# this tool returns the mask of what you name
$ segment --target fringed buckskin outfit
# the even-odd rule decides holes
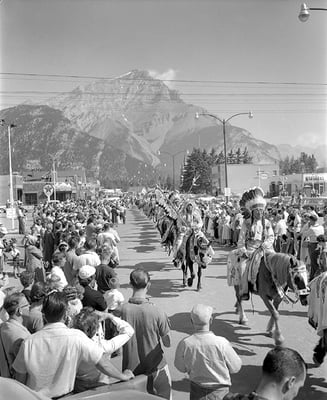
[[[256,279],[260,264],[260,261],[265,251],[274,252],[273,246],[274,240],[274,233],[270,221],[264,218],[264,211],[266,204],[266,202],[263,196],[264,194],[261,188],[256,187],[244,193],[240,202],[241,207],[246,208],[250,213],[250,218],[244,220],[239,236],[238,245],[238,250],[247,259],[245,272],[242,274],[241,283],[240,294],[247,295],[248,291],[248,281],[252,284],[254,290],[257,290],[256,285]],[[256,209],[261,210],[262,215],[261,218],[256,218],[253,213]]]

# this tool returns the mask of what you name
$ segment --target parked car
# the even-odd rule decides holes
[[[148,394],[146,390],[147,382],[147,377],[144,375],[140,375],[129,381],[115,383],[111,385],[102,386],[76,394],[63,396],[63,399],[72,400],[152,400],[159,400],[160,397]],[[27,398],[37,400],[35,399],[40,398],[24,385],[13,379],[0,377],[0,385],[1,399],[19,400]]]
[[[136,400],[158,400],[161,398],[156,396],[148,394],[146,389],[147,385],[147,376],[143,375],[137,375],[134,379],[124,382],[118,382],[110,385],[102,386],[76,394],[65,396],[64,398],[68,400]]]

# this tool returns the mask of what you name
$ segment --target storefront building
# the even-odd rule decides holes
[[[278,163],[267,164],[227,164],[228,186],[231,190],[231,195],[241,195],[246,190],[255,186],[260,186],[268,197],[270,194],[270,182],[273,180],[277,180],[279,176],[279,167]],[[225,186],[225,175],[224,164],[219,164],[212,168],[212,179],[213,195],[223,195]]]
[[[290,196],[293,194],[301,194],[305,197],[327,196],[327,173],[323,172],[321,173],[309,173],[285,175],[280,176],[275,179],[270,180],[270,191],[272,194],[272,196],[277,196],[281,194]]]
[[[9,201],[10,197],[10,176],[8,175],[0,175],[0,205],[4,205]],[[12,177],[13,181],[13,197],[14,201],[22,201],[23,195],[23,178],[20,174],[14,173]]]

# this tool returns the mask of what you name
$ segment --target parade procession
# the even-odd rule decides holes
[[[261,0],[0,0],[0,400],[327,400],[327,149],[326,0],[289,1]]]
[[[327,284],[326,209],[321,220],[315,210],[305,211],[294,205],[284,206],[278,203],[268,206],[262,188],[256,187],[246,190],[238,201],[222,201],[212,197],[209,202],[192,194],[166,190],[158,186],[133,194],[124,194],[118,199],[54,202],[37,205],[19,221],[17,216],[17,233],[1,224],[1,364],[1,376],[24,384],[41,398],[84,399],[83,395],[106,395],[128,389],[146,396],[154,395],[168,399],[181,398],[184,391],[193,399],[262,399],[267,391],[295,393],[303,386],[311,367],[324,373],[324,359],[327,349],[327,300],[325,295]],[[262,382],[259,374],[247,376],[246,356],[250,355],[262,368]],[[17,389],[6,382],[3,391],[9,394]],[[180,376],[184,376],[182,388],[176,389]],[[281,220],[285,225],[285,233],[280,230]]]

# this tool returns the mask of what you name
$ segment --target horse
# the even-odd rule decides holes
[[[309,282],[310,292],[308,299],[308,321],[311,326],[315,329],[317,334],[319,337],[319,341],[317,345],[314,349],[313,356],[314,361],[319,365],[323,363],[325,355],[327,354],[327,271],[325,271]]]
[[[160,234],[161,238],[161,244],[166,247],[165,248],[168,254],[169,255],[170,255],[177,237],[177,227],[176,220],[172,219],[168,217],[163,217],[157,221],[157,228]]]
[[[256,291],[254,291],[253,285],[249,282],[250,293],[259,294],[271,315],[267,325],[266,331],[269,336],[274,338],[276,345],[281,345],[284,341],[279,325],[279,317],[278,308],[282,300],[286,301],[292,301],[286,294],[287,288],[292,289],[299,298],[302,305],[307,305],[307,297],[309,293],[307,270],[305,264],[292,255],[272,252],[273,253],[264,253],[260,260],[260,264],[256,278]],[[227,276],[229,286],[234,286],[236,297],[236,311],[239,315],[239,324],[246,325],[248,321],[242,306],[242,300],[249,300],[249,295],[246,299],[241,293],[241,283],[243,274],[247,274],[246,261],[239,252],[239,250],[233,250],[228,257],[228,267]],[[275,325],[275,331],[273,331]]]
[[[194,263],[197,263],[198,267],[197,274],[198,279],[197,284],[197,291],[201,291],[202,287],[201,279],[202,275],[202,269],[205,269],[212,260],[214,253],[211,245],[211,241],[206,237],[202,231],[195,233],[194,232],[186,239],[185,250],[186,251],[182,251],[183,247],[177,252],[177,256],[175,260],[175,265],[181,267],[183,274],[183,287],[192,287],[195,276],[194,267]],[[188,271],[191,274],[188,278]]]

